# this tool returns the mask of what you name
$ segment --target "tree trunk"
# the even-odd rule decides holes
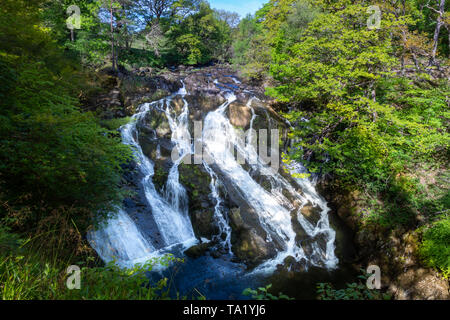
[[[116,71],[116,61],[115,52],[114,39],[114,35],[113,16],[113,11],[112,0],[110,0],[110,18],[111,36],[111,41],[112,59],[112,66],[115,73]]]
[[[446,28],[448,32],[448,45],[450,49],[450,26],[448,25],[447,24]],[[450,58],[450,51],[449,49],[448,57]]]
[[[445,12],[445,0],[437,0],[439,6],[438,10],[432,10],[434,11],[438,14],[436,23],[437,22],[433,38],[433,47],[430,60],[430,65],[436,65],[436,57],[439,38],[441,28],[444,24],[442,20],[442,17]]]
[[[439,15],[435,31],[433,38],[433,47],[431,56],[430,65],[435,65],[436,63],[436,56],[438,44],[439,37],[441,26],[442,28],[442,23],[440,17]]]
[[[420,65],[417,58],[415,53],[411,50],[410,53],[411,51],[411,56],[416,68],[417,72],[420,72]]]

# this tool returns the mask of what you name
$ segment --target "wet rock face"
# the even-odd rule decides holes
[[[185,98],[188,103],[189,103],[191,111],[191,120],[200,121],[210,112],[214,110],[223,103],[225,102],[225,98],[220,95],[220,89],[216,85],[213,78],[206,72],[201,72],[199,73],[193,73],[187,76],[184,81],[188,94]]]
[[[145,155],[154,162],[154,168],[155,172],[153,180],[156,188],[162,192],[171,168],[173,164],[171,157],[172,151],[174,146],[171,140],[171,130],[165,113],[160,110],[155,109],[151,109],[144,120],[139,126],[139,143]]]
[[[242,261],[250,268],[256,267],[259,264],[268,259],[273,257],[276,253],[276,251],[273,251],[271,247],[266,245],[266,241],[261,237],[252,229],[243,231],[243,230],[238,231],[237,236],[239,238],[239,242],[233,243],[233,251],[237,258]]]
[[[181,164],[179,168],[180,177],[180,181],[187,190],[189,198],[189,209],[191,220],[195,233],[198,238],[205,238],[211,240],[213,236],[218,234],[219,232],[214,216],[214,208],[216,204],[210,195],[211,191],[209,186],[211,182],[211,178],[202,165],[190,164],[192,165]]]
[[[276,250],[282,248],[276,243],[282,243],[279,241],[268,241],[268,235],[262,227],[257,213],[245,200],[241,195],[239,189],[224,180],[229,197],[230,207],[234,207],[230,212],[229,217],[232,234],[231,240],[233,253],[242,261],[243,261],[250,267],[256,266],[263,261],[272,258],[276,255]]]
[[[246,130],[249,129],[252,116],[252,114],[250,108],[245,105],[237,103],[232,103],[228,108],[228,116],[230,120],[230,122],[233,126],[242,128]]]
[[[250,225],[255,222],[247,222],[254,219],[253,212],[248,208],[243,210],[240,208],[232,208],[229,215],[230,221],[230,225],[233,230],[231,242],[233,252],[239,260],[244,262],[250,268],[254,267],[266,260],[275,256],[276,254],[276,249],[273,243],[266,241],[267,236],[258,224],[259,228],[254,228]]]
[[[310,203],[312,202],[309,202],[305,205],[304,205],[300,211],[303,216],[310,222],[314,225],[318,224],[317,223],[320,219],[320,214],[322,210],[319,206],[312,206],[314,205]]]
[[[233,253],[238,260],[245,263],[251,268],[268,259],[275,257],[278,250],[283,249],[280,244],[284,242],[279,239],[270,239],[261,225],[258,215],[241,194],[240,188],[224,178],[220,177],[223,184],[219,191],[232,229],[231,240]],[[197,238],[216,239],[220,232],[215,216],[216,201],[211,195],[211,177],[203,166],[194,164],[180,164],[179,169],[180,182],[186,190],[189,198],[189,212],[194,231]],[[174,146],[171,140],[172,133],[165,112],[166,106],[159,106],[155,104],[138,127],[139,135],[139,141],[144,153],[154,164],[155,173],[153,181],[158,191],[163,194],[168,177],[173,164],[171,157]],[[188,93],[184,98],[189,105],[189,126],[192,135],[193,121],[202,121],[208,113],[215,110],[226,101],[214,80],[218,80],[220,86],[235,88],[236,83],[229,75],[229,70],[216,70],[212,68],[197,72],[183,71],[184,75],[177,80],[183,79]],[[244,88],[250,88],[243,83],[236,92],[237,100],[228,107],[230,122],[236,127],[245,131],[249,128],[253,114],[250,108],[246,106],[251,94],[243,92]],[[263,103],[254,99],[252,103],[256,117],[253,124],[255,130],[277,128],[284,125],[277,120],[273,119],[270,112]],[[195,257],[203,255],[207,252],[218,254],[217,250],[211,252],[210,247],[217,245],[216,240],[209,243],[190,248],[186,254]],[[182,111],[185,103],[182,97],[178,96],[171,100],[171,108],[174,116],[178,116]],[[271,184],[262,178],[254,177],[258,181],[266,184],[267,191],[271,192]],[[169,89],[174,93],[180,88],[171,88],[162,85],[163,90]],[[166,84],[173,80],[164,79]],[[214,172],[219,175],[217,167]],[[140,72],[147,74],[146,69]],[[251,170],[247,164],[246,170]],[[153,95],[157,91],[152,89]]]
[[[190,257],[191,258],[198,258],[204,255],[213,245],[214,244],[209,242],[207,243],[202,243],[198,245],[192,247],[185,251],[186,256]]]
[[[221,95],[203,95],[200,91],[196,94],[190,94],[185,97],[186,101],[189,103],[190,109],[190,121],[202,121],[206,116],[209,112],[216,110],[215,109],[226,101]]]
[[[182,85],[177,74],[169,72],[158,75],[157,76],[151,68],[141,68],[136,70],[135,70],[130,74],[124,75],[121,80],[122,85],[122,95],[124,96],[121,111],[126,115],[130,116],[135,113],[139,105],[159,100],[179,90],[182,86]]]

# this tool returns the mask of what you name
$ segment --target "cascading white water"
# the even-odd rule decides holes
[[[152,180],[154,175],[154,167],[152,163],[144,154],[138,140],[139,135],[137,124],[143,121],[151,108],[163,108],[166,103],[169,109],[173,96],[186,94],[184,87],[172,96],[150,104],[143,104],[138,113],[133,116],[131,122],[121,128],[123,143],[132,147],[136,163],[143,177],[142,184],[148,204],[151,209],[152,216],[164,241],[164,247],[155,252],[155,247],[146,241],[142,241],[144,238],[129,217],[123,210],[119,210],[118,217],[109,220],[105,228],[94,231],[89,234],[89,240],[91,244],[105,261],[110,261],[111,256],[116,257],[118,265],[129,266],[137,261],[141,262],[158,255],[169,247],[179,244],[189,247],[197,242],[187,210],[187,198],[184,188],[178,181],[178,166],[173,172],[168,185],[172,193],[170,202],[158,193]],[[177,123],[172,118],[174,135],[173,140],[182,147],[183,143],[179,139],[179,132]],[[127,226],[133,225],[135,228],[127,227],[127,232],[124,232],[124,221]],[[133,243],[134,239],[138,239],[138,244]],[[115,255],[123,251],[123,254]]]
[[[154,257],[155,248],[146,240],[145,240],[128,214],[119,208],[114,218],[108,220],[106,226],[97,230],[89,232],[87,236],[89,241],[102,259],[106,262],[116,261],[121,267],[130,267],[135,264],[140,263],[144,263],[148,260]]]
[[[276,257],[263,263],[255,271],[270,272],[288,256],[292,256],[298,261],[306,261],[313,265],[335,268],[338,261],[334,253],[335,232],[329,225],[328,214],[329,210],[325,202],[317,193],[312,183],[307,179],[294,179],[302,191],[302,195],[284,178],[263,162],[252,143],[256,138],[256,134],[251,130],[246,144],[231,124],[226,113],[228,106],[236,100],[236,96],[228,89],[223,89],[226,100],[218,109],[209,113],[204,120],[202,137],[206,153],[214,163],[214,169],[204,161],[203,165],[211,178],[210,188],[212,198],[216,201],[214,216],[220,231],[216,238],[229,253],[231,253],[231,230],[219,191],[219,176],[225,176],[257,214],[260,224],[267,234],[266,242],[275,241],[281,248]],[[188,199],[186,191],[179,181],[179,167],[184,157],[193,155],[193,146],[189,129],[189,106],[184,97],[187,93],[183,82],[183,88],[171,96],[156,102],[142,105],[138,113],[134,115],[131,122],[121,128],[123,143],[132,147],[137,165],[143,177],[142,185],[151,213],[163,241],[164,245],[151,244],[142,235],[127,213],[120,209],[115,218],[109,220],[107,227],[90,233],[89,241],[105,261],[116,259],[119,265],[128,266],[158,256],[177,244],[194,245],[196,241],[188,211]],[[176,159],[170,171],[163,195],[159,194],[153,183],[154,169],[153,163],[145,156],[139,143],[139,131],[136,125],[145,121],[146,116],[153,107],[166,115],[172,134],[172,142],[175,146]],[[315,242],[311,243],[312,253],[307,255],[301,246],[296,243],[296,235],[292,223],[293,215],[310,238],[322,235],[326,240],[326,249]],[[321,208],[320,219],[315,225],[303,217],[300,211],[308,202]],[[255,173],[266,177],[271,185],[270,193],[252,178]],[[178,95],[182,97],[183,105],[181,113],[177,116],[171,103],[173,98]],[[250,164],[250,172],[246,171],[238,162],[230,145]],[[253,114],[249,125],[252,130],[257,116],[251,102],[258,98],[252,96],[246,104]],[[282,190],[287,190],[302,206],[295,208],[292,204],[292,199],[287,199]],[[293,173],[303,172],[304,168],[297,164],[287,168]],[[157,157],[161,156],[160,145],[157,149]],[[220,84],[215,79],[214,84]]]
[[[170,171],[166,185],[165,196],[166,200],[170,203],[175,210],[182,212],[185,217],[188,217],[188,199],[186,191],[179,181],[179,167],[185,156],[189,156],[193,153],[192,151],[191,136],[189,132],[189,110],[187,101],[184,98],[186,91],[183,82],[183,88],[177,93],[183,97],[183,112],[177,117],[172,115],[171,103],[167,103],[167,106],[165,112],[167,118],[172,132],[172,141],[175,145],[174,153],[175,151],[177,153],[176,158],[178,158],[175,162]]]
[[[328,207],[326,202],[318,193],[310,179],[300,178],[294,178],[296,182],[302,190],[306,199],[302,201],[304,206],[308,201],[312,203],[313,206],[318,206],[321,210],[320,219],[315,227],[310,224],[304,217],[302,214],[298,214],[298,220],[304,229],[308,229],[310,235],[315,236],[319,234],[324,234],[326,237],[325,263],[326,267],[331,269],[336,267],[338,263],[338,259],[335,255],[335,244],[336,232],[330,227],[328,215],[330,209]],[[288,169],[292,175],[300,173],[305,173],[306,169],[300,164],[293,161],[288,167]],[[318,246],[313,244],[313,249],[316,256],[324,253],[317,247]]]
[[[203,134],[203,140],[207,152],[215,164],[220,170],[229,179],[245,198],[249,205],[257,212],[260,223],[268,235],[267,242],[275,238],[283,248],[274,259],[268,261],[259,266],[255,271],[272,271],[288,256],[292,256],[298,261],[305,260],[314,265],[323,264],[330,268],[336,267],[337,259],[334,254],[334,243],[335,233],[329,226],[326,208],[322,211],[320,220],[315,227],[302,216],[299,209],[296,216],[307,234],[312,237],[320,233],[324,233],[328,239],[325,251],[316,244],[312,245],[314,250],[311,257],[306,256],[303,248],[297,245],[295,241],[296,234],[292,228],[291,214],[292,206],[289,201],[282,193],[282,188],[286,189],[304,205],[309,199],[313,203],[321,205],[314,188],[303,190],[308,196],[304,197],[297,192],[285,179],[262,162],[254,148],[243,143],[228,119],[225,112],[227,108],[236,98],[233,93],[226,92],[227,101],[215,111],[209,113],[205,119]],[[236,148],[241,155],[251,164],[252,168],[269,178],[272,185],[272,193],[267,191],[253,179],[249,173],[240,165],[232,152],[232,148]],[[252,129],[255,114],[252,108],[253,115],[250,129]],[[251,109],[251,99],[247,105]]]
[[[219,184],[220,182],[217,176],[207,163],[203,161],[203,165],[209,174],[211,179],[210,188],[212,197],[215,199],[216,203],[214,210],[214,216],[220,231],[220,234],[216,238],[220,241],[223,248],[227,250],[229,254],[232,254],[231,247],[231,233],[232,231],[229,225],[227,217],[225,214],[224,209],[222,205],[222,200],[219,194]],[[221,240],[222,235],[225,235],[225,239]]]
[[[180,203],[187,203],[185,192],[183,193],[184,189],[179,183],[177,178],[178,170],[173,174],[170,182],[172,190],[176,190],[170,203],[157,192],[152,180],[154,175],[154,166],[144,154],[137,138],[139,133],[136,127],[137,123],[143,120],[152,107],[162,108],[165,104],[169,105],[173,97],[170,97],[151,104],[146,104],[142,106],[140,112],[133,117],[133,121],[122,128],[122,137],[125,144],[132,146],[136,160],[140,170],[144,176],[142,183],[149,206],[151,207],[152,215],[164,240],[166,245],[169,246],[182,243],[191,242],[195,237],[187,210],[187,205],[180,206]],[[183,210],[179,209],[183,206]]]
[[[241,165],[237,162],[229,147],[230,143],[238,147],[239,142],[235,130],[225,115],[225,110],[236,98],[233,93],[228,93],[227,102],[214,112],[209,113],[205,119],[203,134],[203,139],[207,152],[213,161],[243,195],[247,201],[256,211],[261,224],[268,234],[272,236],[275,235],[279,237],[286,253],[285,256],[292,255],[298,258],[305,258],[304,251],[300,248],[295,246],[295,233],[292,228],[290,215],[289,211],[282,207],[274,196],[269,193],[253,179],[248,172],[243,169]],[[271,260],[275,265],[281,262],[282,256],[278,259]]]

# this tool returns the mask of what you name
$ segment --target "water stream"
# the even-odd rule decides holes
[[[335,254],[335,232],[329,222],[327,202],[316,192],[313,182],[308,179],[286,179],[262,160],[254,145],[256,134],[253,127],[257,115],[251,104],[257,97],[251,95],[246,106],[252,113],[249,134],[243,138],[232,125],[227,114],[227,108],[237,99],[233,91],[241,82],[232,76],[235,85],[224,85],[217,80],[213,81],[227,101],[207,114],[203,122],[202,143],[207,160],[202,165],[211,178],[210,186],[211,198],[215,201],[214,218],[220,233],[214,237],[227,254],[221,259],[202,257],[196,260],[188,259],[184,271],[177,276],[179,288],[186,290],[189,285],[197,286],[208,277],[214,278],[228,294],[216,295],[216,298],[233,297],[228,286],[235,291],[264,275],[271,275],[288,256],[307,265],[331,270],[337,268],[338,260]],[[185,188],[180,182],[179,166],[185,158],[194,154],[194,144],[189,130],[190,106],[185,98],[188,93],[184,86],[177,92],[168,97],[152,103],[143,104],[128,124],[121,128],[122,142],[132,148],[139,173],[142,177],[141,186],[147,202],[147,213],[155,223],[163,243],[154,243],[145,236],[123,208],[119,208],[116,215],[108,221],[105,226],[88,234],[89,241],[104,261],[114,261],[121,266],[129,267],[169,252],[181,256],[184,250],[202,241],[196,238],[189,215],[189,199]],[[257,215],[260,225],[267,235],[265,241],[276,243],[277,253],[273,258],[263,262],[250,272],[245,271],[245,266],[233,260],[232,235],[226,205],[220,191],[224,186],[222,179],[226,180],[244,199]],[[139,142],[139,124],[144,122],[148,113],[155,109],[164,113],[169,123],[174,150],[172,154],[173,162],[163,191],[158,191],[153,181],[155,173],[153,160],[145,155]],[[308,203],[320,208],[320,219],[315,223],[302,216],[301,209]],[[310,240],[310,249],[307,253],[297,239],[293,224],[294,217]],[[307,172],[302,166],[294,163],[287,168],[291,174]],[[270,191],[255,180],[256,175],[264,176],[271,186]],[[179,97],[183,103],[181,110],[175,110],[172,100]],[[238,161],[239,157],[249,164],[250,169],[246,168]],[[160,144],[155,157],[161,157]],[[204,271],[205,263],[209,269]],[[295,207],[293,203],[301,204]]]

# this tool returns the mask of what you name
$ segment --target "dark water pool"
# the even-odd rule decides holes
[[[176,299],[177,295],[191,299],[196,299],[203,296],[208,300],[243,300],[252,298],[241,294],[247,288],[255,288],[272,284],[271,293],[276,295],[280,292],[298,300],[313,300],[317,298],[317,284],[328,282],[332,284],[334,288],[340,289],[345,287],[346,283],[356,282],[360,272],[353,264],[355,257],[355,249],[352,241],[353,234],[336,215],[330,213],[330,223],[336,232],[336,254],[340,261],[338,267],[334,270],[327,270],[322,268],[312,267],[303,272],[292,272],[285,269],[277,271],[271,274],[252,274],[248,272],[244,264],[232,262],[230,256],[224,256],[217,258],[208,255],[194,259],[185,257],[185,262],[171,267],[163,272],[163,276],[169,279],[171,297]],[[161,274],[155,273],[150,276],[153,282],[161,279]]]

